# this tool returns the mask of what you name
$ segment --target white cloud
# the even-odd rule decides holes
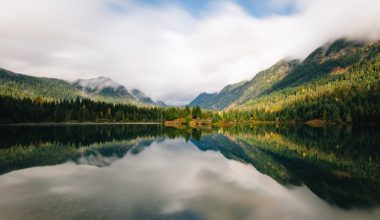
[[[2,0],[0,11],[0,66],[18,72],[35,75],[63,78],[69,80],[99,76],[106,76],[131,88],[138,88],[156,99],[163,99],[171,103],[183,103],[203,91],[213,92],[217,91],[227,84],[251,78],[260,70],[269,66],[285,56],[304,57],[316,47],[328,41],[344,36],[354,38],[379,39],[380,35],[380,0],[272,0],[275,5],[293,2],[297,11],[289,16],[273,15],[259,19],[251,16],[231,1],[219,1],[196,17],[177,6],[151,7],[136,5],[124,0]],[[111,9],[110,3],[119,7]]]

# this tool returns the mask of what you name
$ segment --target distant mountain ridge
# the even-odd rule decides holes
[[[150,104],[155,105],[156,103],[149,97],[144,94],[144,93],[137,89],[133,89],[131,92],[132,96],[141,102],[148,104]]]
[[[20,74],[0,68],[0,95],[10,96],[18,98],[35,98],[39,97],[50,100],[74,99],[77,97],[89,98],[95,101],[101,101],[113,103],[134,104],[140,105],[165,106],[164,102],[158,101],[157,103],[140,91],[134,88],[131,93],[122,85],[115,82],[111,79],[106,77],[101,77],[90,79],[79,79],[71,83],[64,80],[51,78],[37,77]]]

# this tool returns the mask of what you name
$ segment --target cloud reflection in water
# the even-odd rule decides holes
[[[99,167],[86,164],[77,164],[72,162],[54,166],[30,168],[9,173],[0,177],[0,214],[0,219],[70,219],[166,219],[170,218],[183,219],[380,219],[380,210],[345,210],[334,207],[320,199],[304,186],[300,187],[285,187],[279,184],[271,178],[257,171],[253,166],[227,159],[217,151],[200,151],[196,146],[181,139],[155,142],[138,154],[128,153],[124,158],[117,160],[105,167]],[[99,164],[94,160],[105,161],[110,160],[97,155],[91,158],[91,164]]]

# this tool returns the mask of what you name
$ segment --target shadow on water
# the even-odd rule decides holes
[[[177,138],[183,138],[196,146],[203,151],[218,151],[226,158],[253,165],[258,171],[267,175],[286,187],[306,185],[314,194],[328,202],[343,208],[360,207],[371,207],[380,205],[380,144],[379,129],[374,127],[327,126],[320,128],[315,128],[302,125],[291,125],[281,126],[269,125],[239,126],[222,129],[218,128],[205,130],[167,128],[160,125],[72,125],[68,126],[0,126],[0,174],[31,167],[60,164],[69,161],[73,161],[79,164],[87,164],[100,167],[109,165],[129,153],[138,154],[142,152],[154,142]]]
[[[191,139],[199,139],[201,136],[201,131],[191,130],[178,130],[174,128],[169,128],[158,125],[103,125],[91,124],[89,125],[53,125],[45,126],[35,125],[31,126],[27,125],[19,125],[8,126],[0,125],[0,174],[31,167],[61,164],[68,161],[73,161],[79,163],[86,161],[92,165],[103,166],[111,164],[100,161],[94,161],[106,157],[112,157],[113,162],[117,158],[122,158],[130,149],[132,154],[136,154],[140,152],[154,141],[164,138],[168,138],[172,139],[182,137],[187,140]]]

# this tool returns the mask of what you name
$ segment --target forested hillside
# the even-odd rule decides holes
[[[237,107],[227,109],[223,113],[229,120],[292,121],[307,121],[317,119],[332,122],[368,122],[379,123],[380,113],[380,42],[361,43],[344,40],[338,40],[327,46],[318,48],[302,62],[297,64],[295,60],[286,70],[276,72],[278,77],[262,88],[255,85],[241,93],[250,95],[241,95],[229,103],[237,103]],[[258,81],[264,77],[270,78],[270,74],[275,72],[277,64],[271,68],[256,75],[251,82]],[[206,108],[211,106],[197,103]]]
[[[88,98],[94,101],[99,101],[111,103],[126,104],[149,105],[163,105],[161,102],[157,103],[137,89],[132,90],[132,94],[123,86],[114,82],[110,78],[102,77],[85,80],[78,80],[73,83],[58,79],[39,77],[35,77],[16,73],[0,68],[0,95],[5,96],[9,96],[20,99],[25,98],[35,99],[40,98],[46,101],[71,100],[78,98],[76,97]]]
[[[7,96],[11,96],[15,98],[33,98],[42,97],[47,100],[70,99],[74,99],[78,96],[85,96],[85,94],[78,89],[72,86],[70,83],[63,80],[46,78],[34,77],[15,73],[4,69],[0,69],[0,95]]]
[[[380,114],[380,42],[372,43],[363,46],[347,42],[338,41],[331,46],[324,55],[321,48],[314,52],[312,57],[307,59],[282,81],[272,87],[272,91],[265,95],[248,101],[243,105],[239,107],[239,111],[249,111],[259,119],[263,117],[267,120],[280,120],[284,121],[293,120],[299,120],[306,121],[316,119],[338,122],[379,122]]]
[[[199,106],[203,108],[210,109],[223,109],[229,107],[233,107],[244,103],[249,100],[258,96],[263,93],[270,88],[276,83],[285,77],[299,62],[298,60],[287,61],[285,60],[281,60],[270,68],[259,73],[250,81],[243,81],[239,83],[226,86],[220,92],[216,94],[212,94],[202,93],[189,104],[191,106]]]

